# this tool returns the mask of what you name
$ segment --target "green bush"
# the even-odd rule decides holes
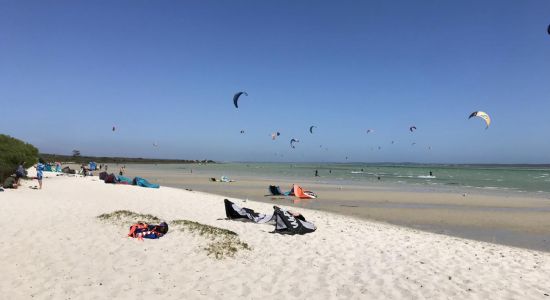
[[[38,149],[32,145],[6,135],[0,134],[0,183],[4,181],[5,178],[14,173],[20,163],[25,161],[24,167],[28,168],[35,164],[38,160]]]

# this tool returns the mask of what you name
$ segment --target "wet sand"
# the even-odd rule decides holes
[[[323,183],[323,178],[306,179],[296,182],[285,180],[281,178],[273,179],[242,177],[232,177],[236,182],[227,183],[211,182],[210,177],[219,178],[220,174],[216,174],[194,170],[194,174],[187,170],[179,174],[164,174],[154,171],[141,169],[137,166],[127,165],[127,176],[140,176],[165,186],[185,188],[238,198],[248,199],[280,205],[286,205],[333,212],[358,218],[380,221],[438,233],[526,248],[541,250],[550,252],[550,199],[516,193],[494,193],[469,190],[466,194],[461,190],[452,190],[417,188],[406,185],[389,185],[384,183],[363,185]],[[266,195],[270,184],[279,185],[282,191],[288,191],[293,183],[301,184],[305,189],[314,191],[320,198],[312,200],[302,200],[291,197],[275,197]]]

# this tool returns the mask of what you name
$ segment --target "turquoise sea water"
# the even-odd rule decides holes
[[[287,178],[292,179],[314,178],[316,169],[319,175],[318,180],[330,183],[344,184],[348,183],[357,184],[375,182],[435,188],[439,187],[507,191],[538,193],[550,193],[550,166],[509,166],[503,165],[487,166],[465,165],[411,165],[389,164],[337,164],[323,163],[319,164],[311,163],[222,163],[218,164],[194,165],[157,165],[148,167],[169,172],[178,172],[189,173],[192,168],[195,173],[215,174],[240,177],[253,177],[269,179]],[[431,171],[433,176],[429,176]]]

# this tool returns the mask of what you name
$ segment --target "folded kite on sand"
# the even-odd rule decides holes
[[[257,213],[253,210],[248,208],[242,208],[238,206],[232,202],[227,199],[224,199],[225,209],[227,219],[247,219],[253,222],[258,223],[267,223],[273,219],[273,215],[269,215]]]
[[[271,221],[275,223],[275,232],[285,234],[304,234],[313,232],[317,229],[314,224],[307,221],[303,215],[296,213],[274,206],[274,210],[273,214],[269,215],[258,213],[251,209],[247,208],[242,208],[227,199],[224,200],[226,215],[228,219],[247,219],[256,223],[267,223]]]
[[[313,199],[317,198],[317,195],[313,192],[304,190],[301,186],[294,184],[293,185],[290,191],[282,193],[279,186],[270,185],[268,189],[272,196],[294,196],[303,199]]]
[[[209,181],[216,182],[235,182],[235,180],[231,180],[229,177],[225,176],[221,176],[219,180],[213,177],[209,179],[211,180]]]
[[[106,172],[101,172],[99,175],[99,179],[104,181],[105,183],[118,184],[136,185],[137,186],[151,188],[159,188],[160,186],[161,185],[151,183],[149,182],[145,179],[140,177],[136,177],[132,179],[125,177],[121,175],[117,176],[113,174],[109,174]]]

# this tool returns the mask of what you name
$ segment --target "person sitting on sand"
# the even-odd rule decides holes
[[[3,188],[8,189],[17,189],[18,187],[17,181],[15,177],[11,176],[10,176],[6,178],[3,184]]]

